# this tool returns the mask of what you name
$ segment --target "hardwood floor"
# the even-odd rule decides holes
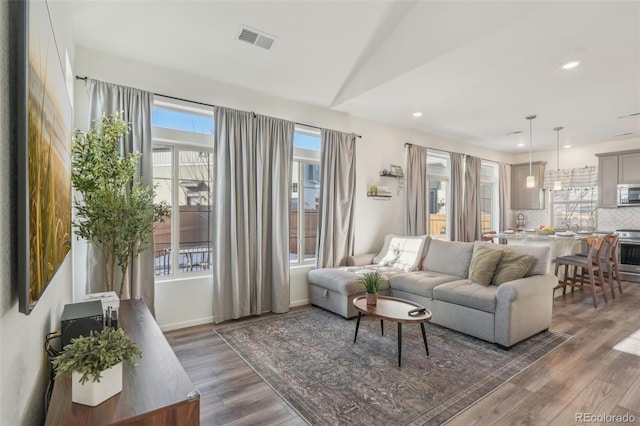
[[[595,416],[609,415],[634,416],[636,425],[640,423],[640,283],[623,282],[624,293],[605,304],[600,298],[597,309],[593,308],[590,293],[577,290],[554,300],[552,330],[563,332],[573,336],[570,340],[450,421],[450,425],[563,425],[576,424],[576,415],[583,413]],[[212,331],[213,323],[166,333],[166,337],[195,385],[201,392],[201,424],[206,425],[302,425],[306,424],[252,369]],[[626,353],[612,348],[635,333],[625,344],[636,354]],[[592,424],[616,424],[613,417],[608,421],[592,422]]]

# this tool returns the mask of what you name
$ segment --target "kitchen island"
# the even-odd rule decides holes
[[[592,234],[583,233],[563,236],[562,234],[549,234],[537,232],[503,232],[494,236],[506,240],[508,245],[523,245],[546,246],[550,247],[549,260],[548,258],[547,272],[554,274],[556,257],[575,254],[582,251],[582,241]]]

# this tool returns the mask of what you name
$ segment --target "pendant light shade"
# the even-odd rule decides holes
[[[562,190],[562,183],[560,179],[559,170],[559,132],[564,128],[562,127],[557,127],[553,129],[555,130],[557,134],[557,173],[556,180],[553,185],[553,190],[556,191]]]
[[[529,188],[534,188],[535,186],[535,179],[532,172],[532,120],[536,118],[536,115],[531,115],[526,117],[527,120],[529,120],[530,126],[530,141],[529,164],[530,168],[529,172],[529,176],[527,176],[526,181],[526,187]]]

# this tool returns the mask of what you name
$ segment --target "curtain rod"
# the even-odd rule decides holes
[[[156,96],[159,96],[175,100],[196,104],[200,105],[215,108],[219,106],[215,105],[202,102],[190,100],[173,96],[156,93],[152,93]],[[322,130],[322,128],[317,126],[307,124],[298,122],[294,122],[295,124]],[[80,76],[76,75],[75,78],[78,80],[82,80],[86,82],[89,78],[86,76]],[[356,134],[357,138],[362,138],[362,135]],[[255,117],[255,112],[254,115]]]
[[[423,148],[435,150],[451,154],[468,155],[468,154],[454,152],[436,148],[432,148],[426,147],[419,145],[415,146],[419,146]],[[483,161],[488,161],[496,163],[500,163],[500,161],[492,160],[484,158],[479,157],[475,157]],[[405,148],[411,146],[416,145],[412,143],[406,142],[404,145]]]

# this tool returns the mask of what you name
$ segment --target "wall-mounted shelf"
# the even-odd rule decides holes
[[[390,194],[383,194],[373,193],[369,191],[368,193],[367,191],[367,197],[379,200],[388,200],[393,196]]]
[[[392,172],[387,172],[381,171],[379,176],[393,178],[397,178],[402,177],[396,174],[390,173]]]

